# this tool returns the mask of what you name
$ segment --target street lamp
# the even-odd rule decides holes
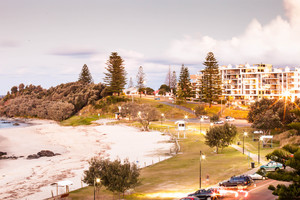
[[[162,120],[164,116],[164,113],[162,113],[161,116],[161,127],[162,125]]]
[[[199,176],[199,189],[201,189],[201,181],[202,183],[201,176],[201,163],[202,159],[205,159],[206,158],[205,155],[202,155],[202,151],[200,151],[200,159],[199,163],[200,167]]]
[[[200,118],[200,135],[202,131],[201,125],[203,120],[203,119],[204,118]]]
[[[188,116],[186,114],[185,117],[184,117],[186,121],[188,118]]]
[[[96,197],[95,192],[96,191],[95,188],[96,184],[99,184],[101,180],[99,179],[101,178],[94,178],[94,200],[95,200],[95,195]]]
[[[244,153],[244,139],[246,135],[247,137],[247,132],[244,132],[243,135],[243,155]]]

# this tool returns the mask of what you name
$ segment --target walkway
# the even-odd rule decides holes
[[[194,112],[190,109],[183,106],[178,105],[168,102],[164,101],[160,101],[160,103],[171,106],[172,107],[174,107],[180,109],[189,113],[194,114]]]

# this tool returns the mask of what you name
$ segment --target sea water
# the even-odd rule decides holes
[[[16,127],[25,126],[25,124],[23,123],[18,122],[14,121],[9,121],[1,119],[0,120],[0,129],[3,128],[9,128]],[[17,123],[20,125],[15,125],[13,124]]]

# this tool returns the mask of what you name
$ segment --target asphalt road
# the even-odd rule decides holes
[[[222,199],[227,200],[235,199],[236,200],[274,200],[278,198],[277,196],[273,195],[271,190],[268,189],[268,186],[272,184],[273,185],[276,187],[278,184],[282,184],[289,185],[289,182],[285,182],[269,179],[268,180],[258,181],[256,181],[256,187],[253,187],[248,190],[248,195],[249,196],[245,197],[245,193],[241,192],[239,192],[239,196],[237,198],[231,197],[222,198]]]

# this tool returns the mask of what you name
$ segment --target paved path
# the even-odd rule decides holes
[[[254,154],[250,152],[249,152],[246,148],[244,152],[247,157],[249,155],[252,160],[254,161],[258,161],[258,155],[256,154]],[[231,145],[230,146],[241,152],[243,152],[243,148],[233,144]],[[260,157],[260,164],[265,164],[268,162],[262,157]]]
[[[160,103],[171,106],[172,107],[174,107],[180,109],[189,113],[194,114],[194,112],[190,109],[183,106],[177,105],[169,102],[161,101],[160,102]]]

